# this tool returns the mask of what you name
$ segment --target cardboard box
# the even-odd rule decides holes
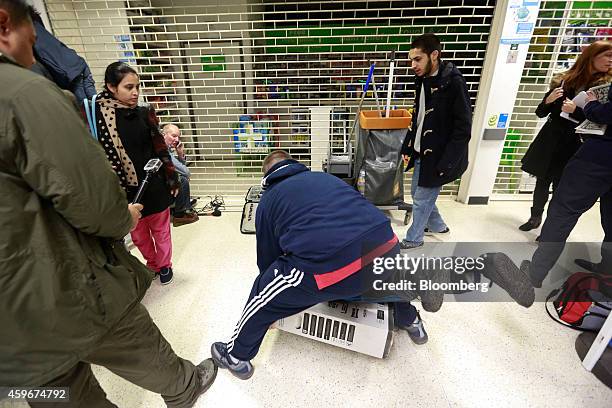
[[[255,221],[256,212],[257,210],[258,202],[246,202],[243,207],[240,228],[241,233],[246,234],[256,234]]]
[[[252,234],[256,233],[255,226],[255,217],[258,204],[261,198],[261,195],[263,192],[261,185],[255,185],[250,187],[245,197],[245,204],[243,207],[240,229],[241,233],[246,234]]]
[[[398,109],[396,110],[390,110],[390,118],[384,117],[385,111],[360,111],[359,120],[359,124],[362,129],[373,130],[409,129],[411,122],[411,115],[409,111],[405,109]]]
[[[379,358],[383,358],[387,356],[393,342],[393,309],[386,304],[370,303],[352,303],[336,301],[316,305],[298,314],[278,321],[275,326],[281,330],[318,341]]]

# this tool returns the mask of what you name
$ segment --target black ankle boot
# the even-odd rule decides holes
[[[529,231],[531,230],[539,227],[541,223],[542,219],[541,215],[540,217],[532,217],[525,223],[520,226],[519,229],[523,231]]]
[[[518,228],[522,231],[529,231],[531,230],[539,227],[542,221],[542,215],[543,211],[535,210],[532,206],[531,211],[531,216],[529,220]]]
[[[584,269],[590,272],[597,273],[604,273],[604,269],[602,263],[595,263],[588,260],[578,258],[574,260],[575,264]]]

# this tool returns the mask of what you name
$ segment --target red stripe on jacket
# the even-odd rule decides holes
[[[321,274],[314,275],[317,286],[320,290],[337,283],[361,270],[363,267],[372,263],[374,259],[383,255],[392,249],[397,244],[398,240],[397,236],[394,235],[392,239],[381,245],[363,256],[348,264],[336,270]]]

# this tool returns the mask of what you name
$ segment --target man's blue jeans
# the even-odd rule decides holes
[[[418,185],[420,170],[420,159],[416,159],[411,186],[411,194],[413,202],[412,213],[412,223],[407,232],[405,240],[410,242],[423,243],[424,229],[427,228],[433,232],[440,232],[445,230],[447,226],[441,216],[435,203],[442,187],[422,187]]]
[[[178,195],[175,200],[174,213],[182,213],[186,211],[191,210],[190,199],[191,199],[190,194],[190,186],[189,181],[186,177],[179,173],[179,179],[181,187]]]

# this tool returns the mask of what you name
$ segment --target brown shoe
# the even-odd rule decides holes
[[[194,401],[188,406],[193,406],[199,397],[203,394],[208,390],[215,380],[218,371],[218,367],[214,364],[213,360],[209,358],[203,361],[196,366],[196,372],[199,378],[199,387],[194,397]]]
[[[199,219],[198,215],[194,212],[185,212],[185,213],[178,215],[176,214],[174,215],[172,223],[174,227],[177,227],[188,224],[193,223],[199,220]]]

